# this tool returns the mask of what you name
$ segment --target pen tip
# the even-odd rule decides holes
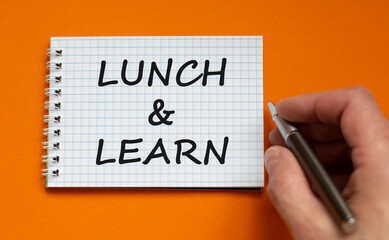
[[[277,114],[275,106],[273,105],[271,101],[268,101],[268,106],[272,116],[275,116],[273,115]]]

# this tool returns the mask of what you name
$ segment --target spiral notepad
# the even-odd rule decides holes
[[[263,117],[262,36],[214,36],[210,37],[53,37],[48,52],[49,57],[46,94],[48,98],[45,107],[48,113],[43,117],[48,126],[43,130],[48,140],[43,142],[45,166],[42,173],[46,178],[46,187],[141,187],[164,188],[261,188],[264,183],[263,150]]]

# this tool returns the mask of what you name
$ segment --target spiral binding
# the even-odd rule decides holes
[[[56,116],[44,115],[44,120],[42,121],[47,122],[53,123],[57,124],[55,123],[60,123],[61,121],[61,116]]]
[[[47,50],[47,55],[50,56],[61,56],[62,54],[62,50],[60,49],[54,49],[50,48],[48,49]]]
[[[52,170],[54,169],[42,169],[43,173],[41,174],[44,176],[52,175],[53,176],[59,176],[59,170],[57,169]]]
[[[61,131],[62,130],[58,129],[44,128],[43,131],[44,131],[43,134],[47,136],[49,135],[52,136],[60,136],[61,132]]]
[[[62,91],[61,89],[47,88],[43,89],[45,90],[45,95],[50,96],[48,95],[53,95],[57,96],[61,95]]]
[[[42,162],[46,162],[59,163],[60,159],[60,157],[58,156],[54,156],[44,155],[43,154],[42,159],[43,157]]]
[[[53,103],[49,101],[47,101],[43,104],[45,104],[45,108],[51,110],[56,110],[61,109],[61,103],[59,102]]]
[[[58,70],[62,68],[62,63],[52,62],[48,61],[46,65],[47,65],[46,68],[51,71],[54,70]]]
[[[50,75],[46,75],[46,82],[50,83],[54,82],[52,83],[60,83],[62,80],[62,76]]]
[[[47,50],[47,54],[51,59],[47,63],[46,67],[51,73],[45,77],[48,84],[49,82],[50,87],[45,89],[45,95],[49,97],[49,101],[45,101],[45,109],[48,109],[49,113],[48,115],[44,115],[43,121],[48,123],[48,127],[43,129],[43,134],[48,138],[47,142],[42,142],[43,146],[42,147],[43,149],[47,149],[47,155],[42,155],[42,162],[53,164],[58,164],[60,161],[60,156],[58,156],[57,152],[60,148],[60,143],[57,139],[61,134],[61,129],[59,128],[61,121],[61,116],[57,114],[53,115],[53,111],[60,110],[61,108],[61,102],[55,101],[52,99],[58,97],[62,94],[62,90],[59,86],[62,81],[62,76],[52,73],[58,70],[62,69],[62,63],[53,61],[56,58],[62,56],[63,51],[60,49],[55,49],[49,48]],[[42,175],[47,177],[48,176],[59,176],[59,169],[51,169],[47,168],[42,170]],[[50,165],[46,165],[47,167]]]

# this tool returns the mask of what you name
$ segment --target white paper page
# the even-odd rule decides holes
[[[58,83],[50,82],[50,88],[63,90],[60,96],[50,96],[50,102],[61,102],[61,109],[49,111],[51,116],[61,116],[61,123],[49,123],[51,129],[61,129],[61,136],[49,136],[49,143],[60,142],[59,150],[48,150],[48,156],[60,156],[60,163],[48,163],[48,169],[59,169],[59,176],[47,176],[47,187],[261,187],[264,183],[263,148],[263,78],[262,37],[255,36],[233,37],[219,37],[56,37],[51,39],[51,48],[63,50],[62,56],[52,56],[50,61],[62,63],[62,68],[56,71],[51,71],[51,75],[62,76],[62,82]],[[154,104],[159,98],[165,105],[159,113],[165,118],[164,111],[174,111],[167,119],[171,125],[164,123],[155,126],[149,123],[149,117],[154,111]],[[154,61],[162,76],[166,76],[169,57],[172,61],[168,86],[166,87],[154,71],[152,86],[148,86],[151,65]],[[138,78],[140,61],[144,61],[143,74],[139,83],[135,85],[127,85],[122,79],[122,69],[124,60],[127,60],[125,79],[132,83]],[[145,161],[155,147],[160,138],[168,160],[163,157],[155,157]],[[224,72],[224,85],[220,82],[221,74],[207,75],[207,83],[203,86],[206,59],[210,62],[208,72]],[[106,64],[102,84],[115,80],[117,84],[98,85],[103,60]],[[221,156],[225,145],[225,155],[222,163],[210,148],[209,139],[216,152]],[[197,146],[190,154],[196,161],[192,160],[184,153],[194,146],[193,142]],[[177,79],[183,84],[191,81],[199,76],[197,81],[187,86],[179,86]],[[101,151],[101,157],[97,158],[100,139],[104,141]],[[204,164],[208,147],[209,153],[208,163]],[[159,154],[163,151],[159,146],[154,154]],[[119,160],[121,151],[124,151],[121,164]],[[114,162],[103,163],[108,159],[114,159]],[[183,139],[189,139],[184,143],[176,143]],[[177,163],[177,152],[179,153],[180,163]],[[122,140],[128,140],[122,148]],[[225,70],[221,71],[225,59]],[[181,68],[182,75],[176,77]],[[155,115],[153,121],[160,121]],[[130,143],[137,139],[138,143]],[[224,141],[227,136],[228,144]]]

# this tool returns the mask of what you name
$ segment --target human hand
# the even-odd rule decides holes
[[[357,230],[350,234],[344,234],[336,224],[325,207],[320,200],[312,191],[309,183],[293,154],[285,147],[285,143],[278,130],[274,129],[269,135],[270,142],[275,145],[269,148],[265,154],[265,164],[269,177],[267,188],[268,193],[278,211],[288,226],[295,239],[389,239],[389,233],[389,170],[389,122],[382,113],[374,98],[369,91],[361,87],[349,88],[297,96],[280,101],[276,107],[278,114],[285,119],[294,123],[308,141],[340,190],[355,215],[358,222]]]

